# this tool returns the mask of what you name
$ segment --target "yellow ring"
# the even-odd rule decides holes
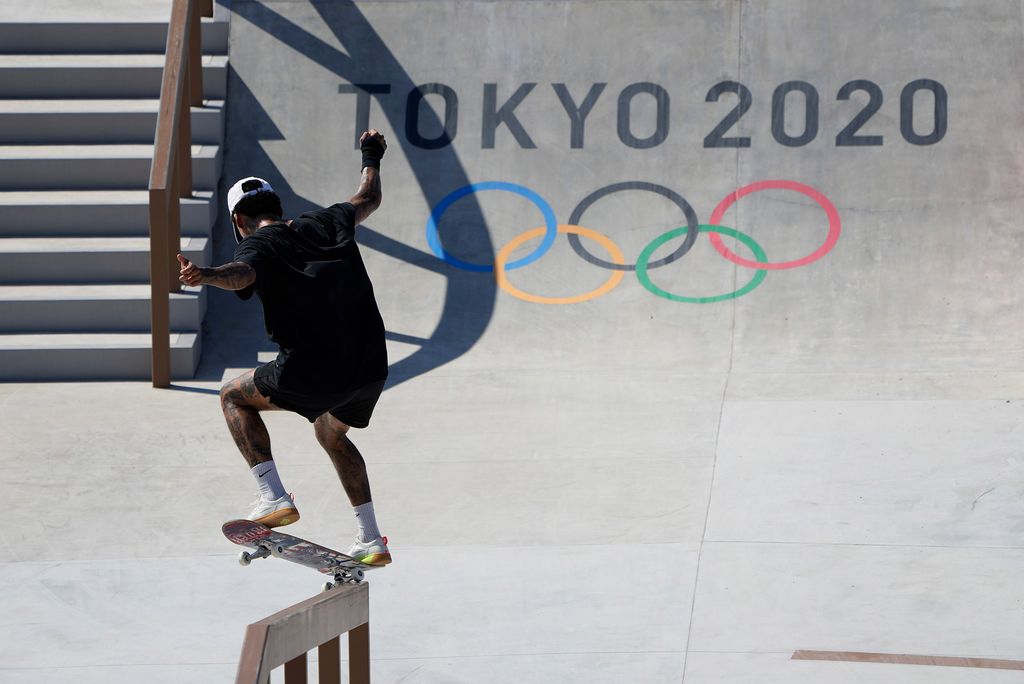
[[[608,280],[600,287],[587,293],[568,297],[543,297],[527,293],[513,286],[508,280],[504,264],[513,250],[528,240],[542,236],[547,231],[544,226],[523,233],[513,239],[500,249],[495,259],[494,272],[497,283],[503,290],[524,301],[543,304],[569,304],[582,302],[599,297],[615,288],[625,275],[625,271],[614,269]],[[570,233],[590,238],[603,246],[616,264],[624,264],[625,260],[622,252],[610,238],[594,230],[574,225],[558,224],[557,233]]]

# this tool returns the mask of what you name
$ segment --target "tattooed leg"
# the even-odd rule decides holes
[[[220,393],[221,404],[229,430],[238,448],[249,464],[250,468],[272,459],[269,433],[258,412],[264,410],[274,410],[278,408],[259,392],[254,383],[253,378],[254,371],[250,371],[224,385]]]
[[[331,459],[352,506],[359,506],[371,502],[371,493],[365,463],[359,451],[346,435],[349,427],[326,412],[316,420],[314,426],[316,437]]]

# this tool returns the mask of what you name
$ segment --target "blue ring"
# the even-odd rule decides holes
[[[542,197],[530,189],[520,185],[505,182],[489,181],[464,186],[447,195],[434,207],[426,224],[426,236],[427,242],[434,254],[449,264],[466,270],[478,272],[493,272],[493,265],[483,265],[463,261],[448,254],[441,244],[437,224],[444,212],[456,201],[475,192],[487,190],[502,190],[523,196],[535,204],[542,211],[546,229],[543,240],[534,251],[515,261],[506,264],[505,270],[510,270],[528,265],[543,256],[555,242],[558,226],[553,209]]]

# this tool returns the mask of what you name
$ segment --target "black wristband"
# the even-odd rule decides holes
[[[380,161],[385,152],[384,144],[378,138],[372,137],[368,137],[361,143],[362,159],[362,168],[369,167],[380,169]]]

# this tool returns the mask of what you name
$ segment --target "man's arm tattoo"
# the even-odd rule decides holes
[[[255,270],[248,264],[241,262],[233,262],[217,267],[201,269],[203,277],[203,282],[226,290],[241,290],[254,283],[256,279]]]
[[[363,168],[360,182],[355,195],[349,200],[355,208],[355,220],[357,224],[362,222],[380,206],[382,199],[382,188],[378,169],[370,166]]]

